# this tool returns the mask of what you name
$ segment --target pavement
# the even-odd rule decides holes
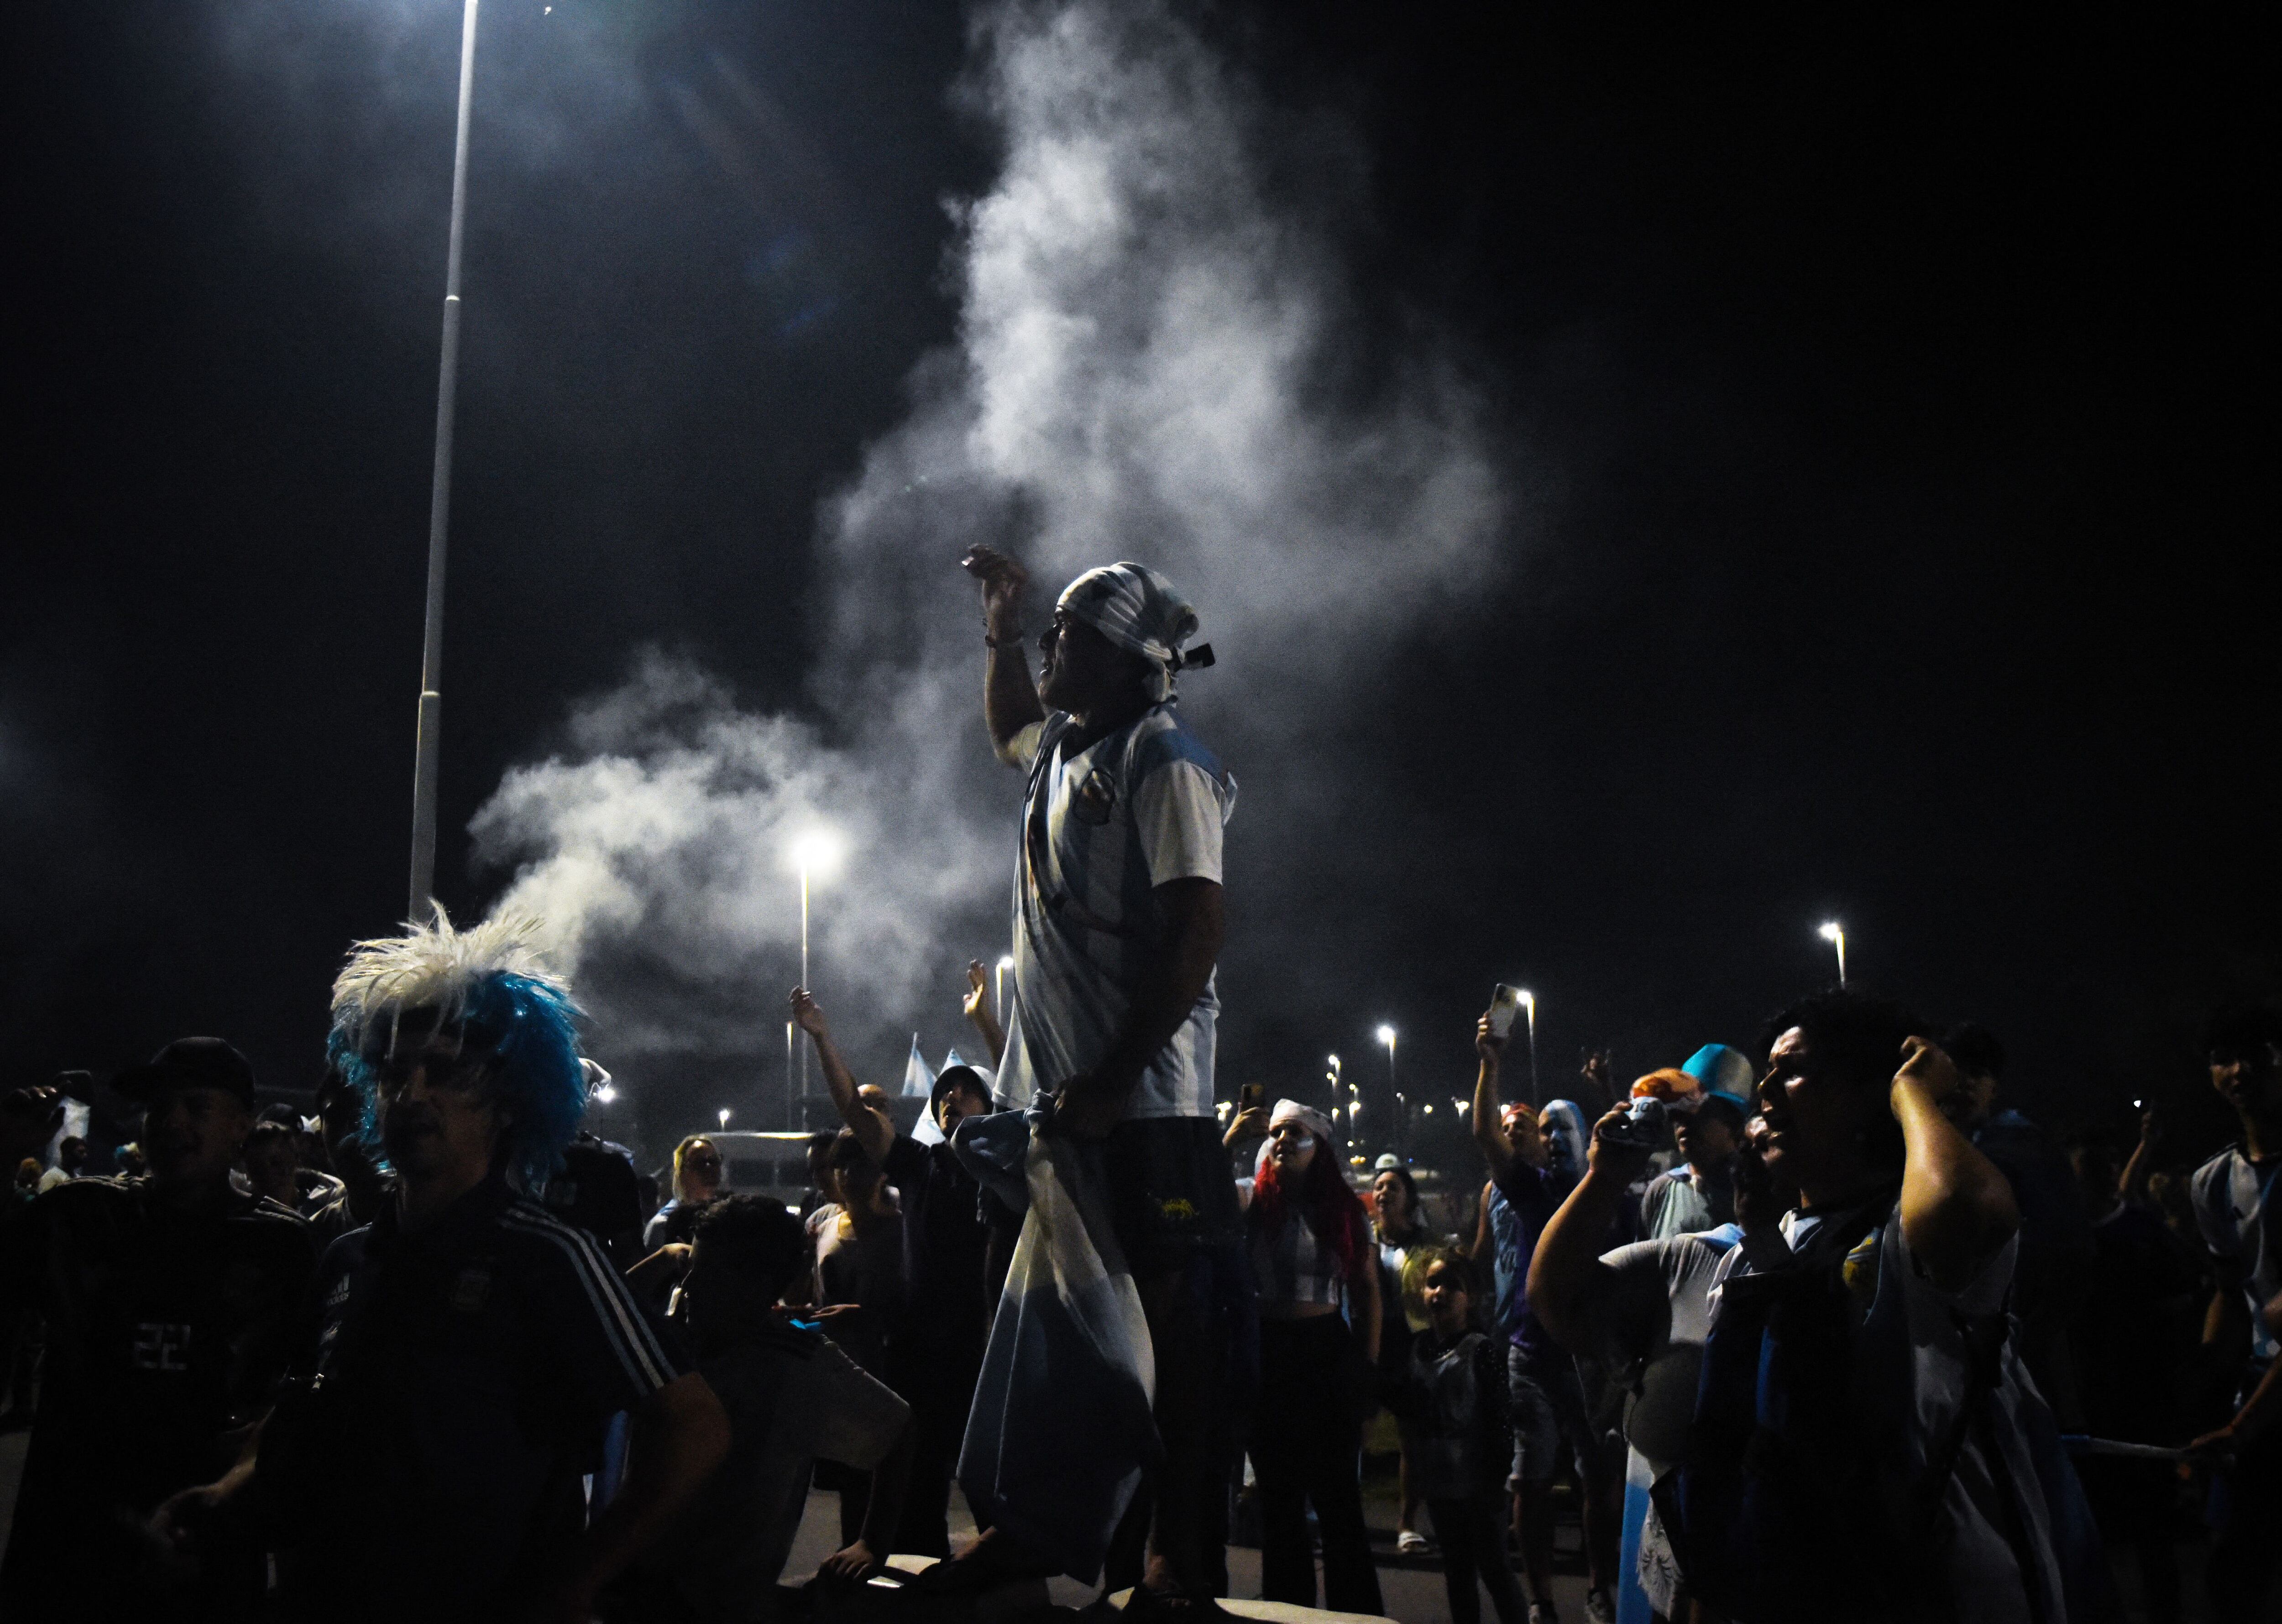
[[[1401,1624],[1452,1624],[1446,1588],[1439,1559],[1432,1554],[1405,1558],[1393,1551],[1397,1508],[1390,1462],[1383,1478],[1375,1471],[1365,1479],[1365,1509],[1386,1615]],[[781,1581],[794,1587],[806,1582],[838,1545],[837,1496],[828,1491],[813,1490]],[[1565,1624],[1578,1624],[1585,1619],[1586,1582],[1573,1521],[1558,1528],[1554,1586],[1557,1617]],[[1254,1548],[1232,1544],[1228,1551],[1231,1597],[1252,1601],[1260,1596],[1260,1552]],[[1083,1607],[1096,1598],[1097,1589],[1064,1578],[1048,1581],[1049,1599],[1063,1606]],[[974,1523],[962,1497],[953,1489],[951,1537],[954,1550],[974,1536]],[[1494,1624],[1496,1614],[1486,1592],[1480,1596],[1481,1616],[1486,1624]],[[1346,1616],[1316,1612],[1308,1616],[1320,1620]]]

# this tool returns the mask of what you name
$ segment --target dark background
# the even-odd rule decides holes
[[[1508,577],[1361,684],[1354,770],[1405,779],[1428,812],[1352,838],[1383,846],[1396,905],[1360,909],[1319,966],[1354,986],[1351,1026],[1286,1017],[1271,985],[1229,985],[1222,1080],[1306,1081],[1331,1047],[1365,1064],[1376,1021],[1402,1025],[1406,1074],[1462,1085],[1471,1017],[1498,978],[1534,987],[1548,1081],[1598,1044],[1629,1074],[1728,1040],[1830,972],[1818,921],[1844,919],[1853,981],[2005,1035],[2023,1102],[2056,1123],[2122,1119],[2133,1097],[2173,1097],[2215,1133],[2193,1039],[2210,1003],[2282,980],[2270,539],[2273,126],[2247,13],[2158,17],[2098,8],[2049,28],[2006,19],[1483,5],[1434,14],[1314,3],[1196,12],[1279,105],[1343,115],[1371,154],[1371,211],[1352,245],[1370,296],[1455,329],[1537,486]],[[13,378],[20,427],[0,631],[0,1007],[8,1083],[128,1063],[189,1030],[228,1034],[281,1087],[314,1082],[328,982],[349,939],[387,930],[402,903],[458,7],[413,0],[385,102],[340,106],[216,48],[229,7],[37,3],[10,9]],[[966,48],[956,12],[889,0],[539,7],[495,0],[484,17],[454,511],[440,893],[476,911],[506,877],[469,872],[463,827],[508,765],[544,754],[570,699],[610,685],[645,642],[697,655],[763,707],[803,702],[815,506],[904,414],[909,367],[951,334],[943,198],[988,186],[990,137],[946,96]],[[740,174],[709,144],[689,89],[725,58],[783,114],[773,166]],[[361,41],[314,8],[265,7],[261,51],[324,62]],[[575,155],[518,168],[507,108],[558,111]]]

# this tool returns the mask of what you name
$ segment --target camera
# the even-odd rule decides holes
[[[1650,1149],[1661,1145],[1665,1133],[1668,1111],[1664,1102],[1649,1096],[1632,1100],[1626,1115],[1616,1123],[1603,1125],[1597,1132],[1603,1140],[1621,1145]]]

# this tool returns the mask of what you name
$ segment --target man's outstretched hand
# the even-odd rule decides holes
[[[980,959],[972,959],[966,968],[969,990],[963,1001],[963,1013],[969,1021],[976,1021],[979,1012],[988,1009],[986,991],[990,985],[990,973]]]
[[[988,636],[1001,639],[1019,634],[1021,613],[1028,580],[1027,571],[1011,557],[990,546],[977,544],[969,549],[961,566],[982,584]]]

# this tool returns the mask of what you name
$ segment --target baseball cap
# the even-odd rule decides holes
[[[121,1094],[145,1104],[174,1088],[210,1087],[229,1091],[250,1107],[254,1100],[255,1079],[252,1065],[240,1052],[222,1039],[209,1037],[190,1037],[175,1040],[160,1049],[148,1063],[122,1071],[113,1079],[113,1086]]]

